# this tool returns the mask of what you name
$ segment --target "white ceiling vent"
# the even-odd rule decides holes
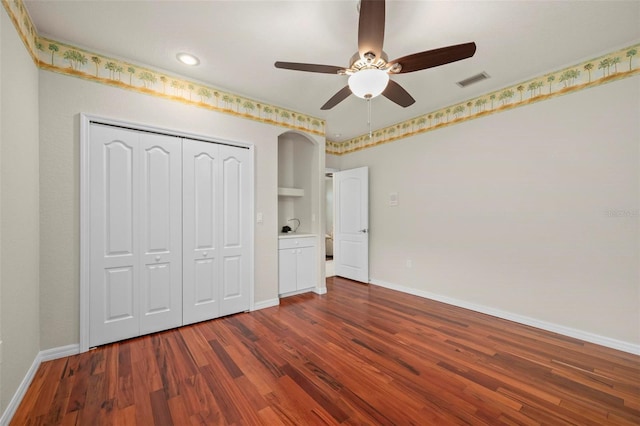
[[[463,88],[472,84],[474,84],[483,80],[490,78],[490,77],[486,72],[482,72],[482,73],[477,74],[466,79],[460,81],[456,83],[458,86],[463,87]]]

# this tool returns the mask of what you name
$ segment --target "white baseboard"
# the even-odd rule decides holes
[[[279,305],[279,298],[274,298],[276,299],[271,299],[264,301],[256,303],[254,303],[253,307],[249,310],[254,311],[277,306]]]
[[[501,310],[445,296],[378,280],[372,279],[371,284],[444,303],[515,322],[578,339],[603,346],[638,355],[640,355],[640,345],[615,339],[576,329]]]
[[[314,289],[314,293],[319,294],[317,295],[322,295],[327,293],[327,288],[325,287],[317,287],[315,288]]]
[[[43,362],[61,358],[74,355],[81,353],[80,352],[79,344],[66,345],[66,346],[48,349],[40,352],[38,355],[40,358],[40,362]]]
[[[33,362],[5,410],[0,418],[0,426],[8,426],[21,402],[39,367],[42,362],[48,361],[80,353],[79,344],[73,344],[66,346],[44,350],[39,352],[36,356]]]

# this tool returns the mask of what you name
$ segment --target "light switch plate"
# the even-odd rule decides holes
[[[389,206],[398,206],[398,193],[396,192],[391,192],[393,193],[389,193]]]
[[[263,218],[263,214],[262,212],[258,212],[256,215],[256,222],[259,223],[263,223],[264,219]]]

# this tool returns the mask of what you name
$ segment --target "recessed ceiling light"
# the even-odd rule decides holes
[[[184,64],[191,66],[195,66],[199,64],[200,60],[198,58],[191,54],[187,53],[178,53],[176,56],[178,60],[179,61]]]

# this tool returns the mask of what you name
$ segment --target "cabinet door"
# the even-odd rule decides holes
[[[93,346],[137,336],[139,332],[139,320],[140,316],[138,282],[139,284],[139,239],[136,234],[139,227],[139,175],[137,171],[139,160],[139,152],[136,148],[139,140],[139,133],[127,130],[92,124],[90,130],[90,177],[92,187],[90,205],[90,231],[91,235],[90,250],[90,332],[89,345]]]
[[[297,261],[298,255],[297,253],[299,249],[293,248],[288,248],[279,250],[279,294],[285,294],[297,290]]]
[[[298,249],[297,262],[297,289],[300,290],[316,286],[316,249],[314,245],[313,247],[305,247]]]
[[[139,230],[141,262],[140,269],[140,300],[141,304],[140,335],[176,327],[182,325],[182,227],[181,140],[176,137],[155,134],[141,133],[138,146],[140,151],[139,175],[140,191],[140,226]]]
[[[220,316],[220,304],[219,300],[220,288],[220,261],[219,236],[221,208],[219,145],[191,140],[183,140],[183,323],[188,324]]]

